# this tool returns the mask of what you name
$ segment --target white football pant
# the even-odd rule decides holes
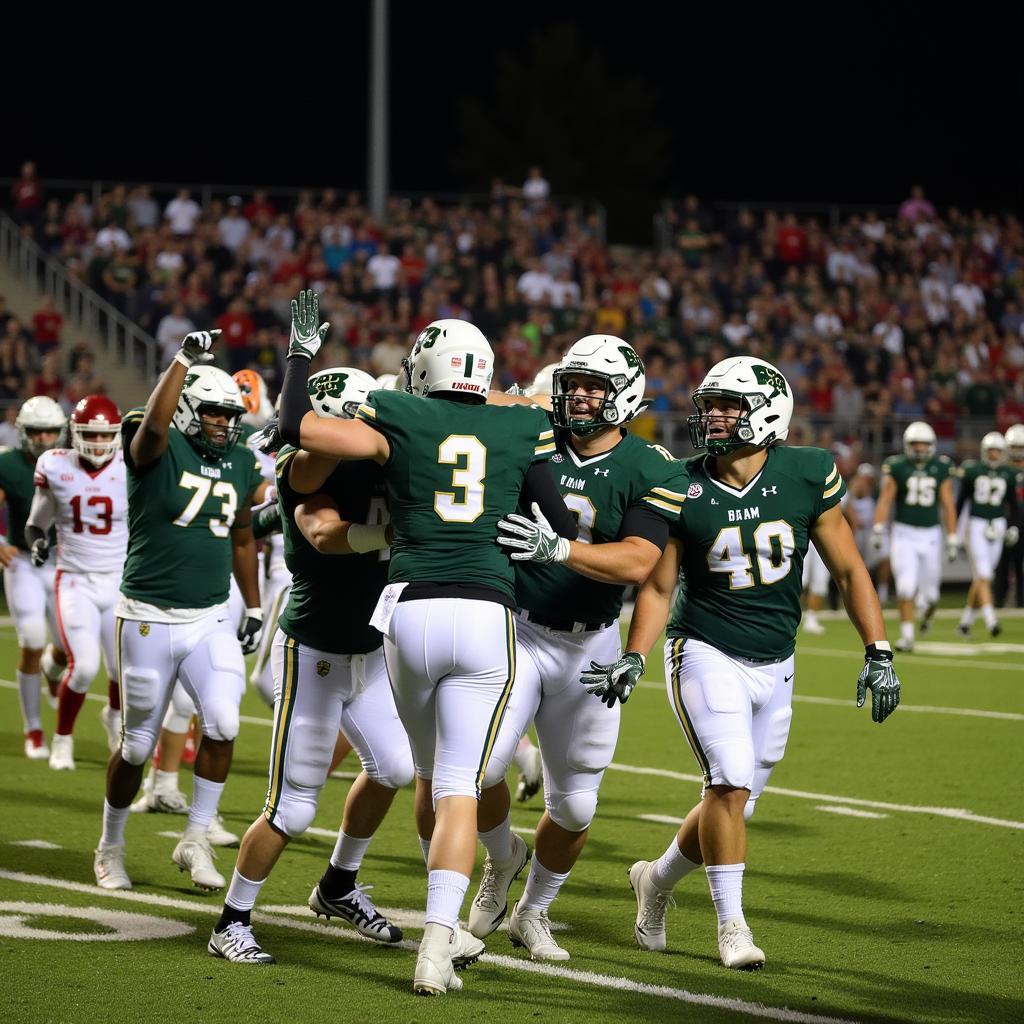
[[[941,527],[916,527],[894,521],[892,528],[890,557],[897,598],[904,601],[917,598],[926,606],[937,603],[939,595],[939,585],[941,576],[942,534]]]
[[[55,585],[55,568],[53,555],[40,569],[33,565],[29,554],[19,549],[10,563],[3,570],[4,591],[8,607],[14,623],[19,649],[37,651],[45,648],[48,624],[51,637],[60,638],[56,618]]]
[[[101,654],[109,679],[116,681],[115,609],[119,598],[120,573],[80,573],[57,570],[55,583],[58,625],[61,639],[68,660],[63,679],[71,690],[80,694],[88,691],[99,669]]]
[[[967,537],[967,548],[972,566],[973,579],[991,582],[1000,559],[1007,523],[1005,517],[998,517],[992,520],[971,517],[968,524]],[[991,530],[992,538],[985,535]]]
[[[804,559],[803,567],[802,584],[811,594],[822,597],[828,597],[830,575],[828,569],[813,543],[810,543]]]

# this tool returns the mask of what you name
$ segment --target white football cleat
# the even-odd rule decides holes
[[[184,794],[176,788],[154,788],[147,779],[142,796],[132,804],[130,809],[132,813],[141,813],[152,812],[178,814],[187,814],[190,808],[188,801]]]
[[[108,749],[111,754],[119,750],[121,739],[121,712],[107,705],[100,710],[100,719],[107,737]]]
[[[485,944],[465,929],[457,927],[455,931],[451,951],[452,962],[456,969],[460,970],[476,962],[485,950]]]
[[[31,760],[44,760],[49,758],[50,754],[50,750],[46,743],[44,735],[41,729],[28,731],[25,735],[24,742],[24,752],[26,757]]]
[[[129,890],[133,887],[125,868],[125,849],[124,845],[116,846],[101,846],[95,850],[94,863],[94,870],[97,886],[110,890]]]
[[[226,847],[239,845],[240,840],[238,836],[225,828],[222,816],[218,813],[213,816],[207,831],[207,837],[212,846],[221,846]]]
[[[896,650],[903,653],[909,653],[913,651],[914,647],[914,640],[901,637],[894,645]]]
[[[196,837],[182,838],[177,844],[172,854],[172,861],[183,871],[189,870],[192,882],[197,888],[207,891],[223,890],[226,881],[213,865],[214,853],[205,835]]]
[[[437,923],[426,924],[419,948],[415,970],[413,988],[414,994],[428,996],[444,995],[449,991],[456,991],[462,989],[462,981],[456,974],[452,959],[452,950],[454,943],[454,934],[449,928]]]
[[[514,906],[508,925],[508,933],[513,945],[526,948],[532,960],[555,961],[568,961],[571,954],[556,943],[551,934],[549,917],[546,910],[520,909],[518,903]]]
[[[763,968],[765,963],[765,953],[754,944],[751,931],[742,918],[735,918],[723,922],[718,928],[718,942],[721,960],[724,966],[731,969],[754,970]]]
[[[54,770],[68,770],[73,771],[76,767],[74,759],[73,739],[71,735],[54,734],[52,742],[52,746],[49,758],[49,767]]]
[[[664,951],[666,947],[665,915],[668,907],[677,905],[671,892],[657,888],[650,879],[651,861],[638,861],[633,864],[628,873],[630,885],[636,897],[637,905],[637,913],[634,930],[637,943],[640,948],[655,951]]]
[[[543,780],[542,759],[540,749],[534,746],[525,755],[516,790],[516,802],[524,802],[536,795],[540,788]]]
[[[812,635],[824,635],[827,629],[815,618],[805,617],[802,625],[803,631]]]
[[[236,963],[255,965],[271,965],[277,962],[271,954],[264,952],[254,937],[252,926],[238,921],[229,923],[221,932],[213,931],[208,943],[208,951],[211,955]]]
[[[469,912],[468,927],[471,934],[481,939],[494,932],[505,918],[508,908],[508,895],[511,885],[530,860],[530,849],[519,835],[512,833],[514,854],[506,861],[496,862],[488,855],[485,860],[480,885]]]

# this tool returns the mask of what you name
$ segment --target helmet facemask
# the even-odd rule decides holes
[[[120,424],[93,426],[71,423],[72,446],[79,456],[97,467],[105,466],[114,456],[121,446]],[[110,439],[101,441],[95,439],[99,435]]]
[[[186,434],[187,438],[204,457],[218,459],[229,453],[237,443],[241,434],[242,426],[241,418],[243,411],[234,407],[202,402],[193,404],[192,397],[183,394],[180,399],[192,412],[194,429]],[[225,438],[222,443],[210,436],[203,421],[203,416],[225,416],[229,420],[225,427],[218,426],[217,431],[225,430]]]
[[[619,374],[612,376],[587,370],[569,369],[555,369],[552,378],[552,419],[556,426],[569,431],[576,437],[586,437],[618,425],[620,416],[615,403],[615,395],[626,387],[630,381],[625,375]],[[586,377],[603,382],[604,390],[602,395],[577,396],[568,392],[569,378]],[[591,412],[585,419],[573,415],[572,406],[580,398],[584,398]]]

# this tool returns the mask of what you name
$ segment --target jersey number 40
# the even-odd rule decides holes
[[[743,541],[740,526],[722,527],[707,553],[707,564],[711,572],[728,574],[729,590],[739,590],[756,586],[758,582],[769,585],[779,582],[790,572],[795,545],[794,531],[788,523],[782,520],[761,523],[754,532],[754,558],[743,549]],[[759,580],[755,577],[753,569],[755,558]]]

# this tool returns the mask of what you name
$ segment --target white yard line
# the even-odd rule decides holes
[[[898,706],[900,713],[926,713],[985,718],[1012,721],[1024,721],[1024,714],[1020,713],[992,711],[967,708],[954,708],[935,706],[910,705],[902,703]],[[793,701],[830,706],[844,707],[862,714],[864,709],[857,709],[854,700],[804,695],[794,695]]]
[[[859,810],[848,806],[823,804],[816,806],[815,810],[841,815],[869,819],[887,819],[889,816],[885,814]]]
[[[545,964],[505,955],[484,954],[480,961],[508,969],[557,978],[586,986],[628,992],[729,1011],[745,1016],[796,1024],[855,1024],[850,1019],[814,1014],[735,999],[635,981],[631,979]],[[212,915],[220,914],[220,903],[170,898],[165,896],[131,891],[106,891],[94,886],[50,877],[0,870],[0,879],[31,885],[47,886],[87,894],[97,898],[108,898]],[[351,929],[296,920],[281,914],[255,911],[252,916],[257,922],[308,932],[340,940],[379,944],[364,938]],[[407,951],[416,951],[419,944],[407,939],[395,945]]]
[[[930,657],[916,653],[917,651],[926,648],[926,643],[918,642],[914,653],[898,654],[897,666],[930,665],[950,667],[949,657]],[[796,655],[809,654],[825,657],[841,658],[850,662],[851,666],[858,665],[863,657],[863,653],[851,650],[846,651],[824,648],[808,647],[798,643]],[[972,656],[969,668],[973,670],[982,668],[1000,671],[1007,671],[1017,673],[1021,680],[1024,680],[1024,664],[1020,663],[975,660]],[[967,645],[957,650],[966,655],[972,655],[976,653]]]

